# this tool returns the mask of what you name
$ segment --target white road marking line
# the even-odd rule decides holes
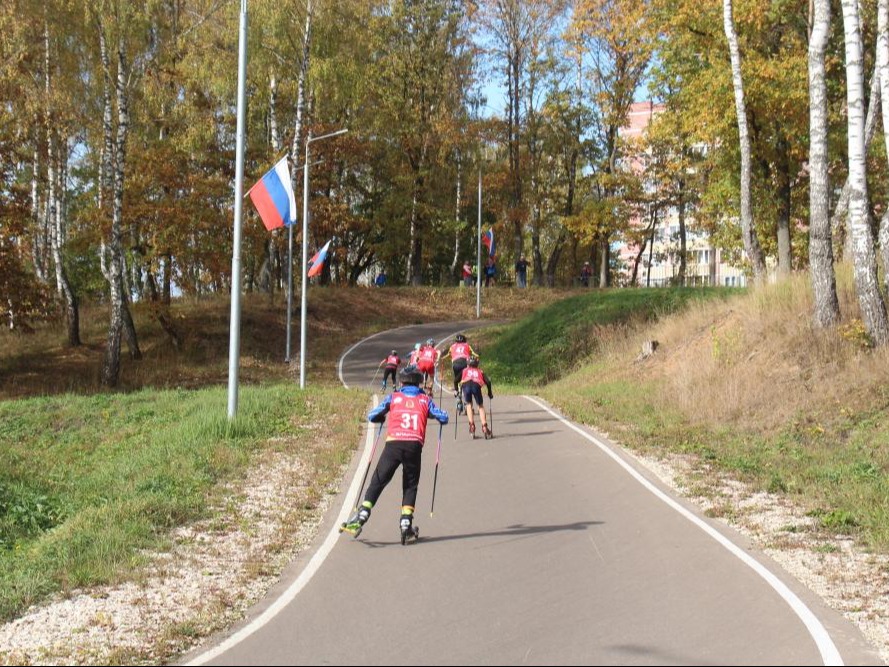
[[[362,477],[356,473],[346,494],[345,500],[336,521],[321,546],[293,583],[259,616],[218,645],[201,654],[186,664],[191,665],[203,665],[224,653],[266,625],[291,602],[309,582],[331,552],[340,536],[339,527],[349,516],[359,491],[358,487]],[[362,470],[367,464],[372,449],[375,429],[368,422],[365,447],[357,469]],[[373,396],[373,406],[377,407],[378,399]]]
[[[191,665],[203,665],[224,653],[266,625],[296,597],[316,573],[332,550],[340,536],[339,527],[348,517],[354,504],[353,499],[357,497],[362,476],[357,474],[353,478],[338,517],[321,546],[292,584],[258,617],[216,646],[200,654],[186,664]],[[393,331],[418,325],[406,325],[406,326],[379,332],[371,335],[355,343],[342,354],[338,362],[338,371],[339,379],[346,388],[350,388],[343,378],[343,359],[356,348],[368,340]],[[368,424],[364,451],[358,465],[358,471],[366,467],[373,447],[374,429]],[[374,393],[372,406],[376,408],[380,400]]]
[[[839,666],[845,665],[839,652],[826,629],[811,610],[775,575],[764,566],[722,534],[659,489],[613,451],[610,447],[594,436],[569,421],[535,398],[524,394],[525,398],[551,414],[564,424],[597,446],[600,450],[611,458],[648,490],[661,500],[710,536],[749,567],[772,587],[791,608],[804,624],[819,650],[824,665]]]

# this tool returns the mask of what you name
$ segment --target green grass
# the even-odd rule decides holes
[[[588,292],[567,298],[540,308],[530,315],[512,324],[490,329],[481,340],[491,342],[484,346],[483,365],[485,370],[501,387],[520,388],[536,387],[557,380],[595,352],[603,334],[613,335],[614,329],[658,318],[682,308],[692,301],[737,294],[738,290],[718,288],[670,288],[666,289],[620,289]]]
[[[230,423],[226,416],[226,388],[194,390],[145,390],[128,394],[68,395],[0,402],[0,619],[9,619],[34,602],[54,591],[119,581],[132,575],[143,562],[143,550],[164,547],[170,529],[205,515],[221,482],[233,478],[248,465],[251,455],[271,446],[267,441],[274,436],[286,436],[290,446],[305,449],[307,457],[330,478],[346,459],[357,441],[359,416],[367,397],[363,393],[336,389],[317,389],[310,396],[287,383],[241,388],[238,417]],[[337,418],[331,429],[315,430],[315,426],[333,415]],[[323,432],[335,447],[316,447],[318,434]]]

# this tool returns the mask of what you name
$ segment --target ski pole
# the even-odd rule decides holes
[[[377,376],[381,367],[379,364],[370,383],[371,386],[373,386],[375,382]]]
[[[372,464],[379,439],[383,429],[384,423],[380,423],[380,425],[372,447],[370,458],[356,500],[355,508],[356,510],[361,502],[362,493]]]
[[[492,395],[489,399],[490,417],[490,424],[489,429],[493,432],[494,421],[493,420],[493,397]]]
[[[440,429],[436,454],[436,458],[434,478],[432,500],[430,513],[430,517],[432,517],[434,512],[434,505],[437,482],[438,468],[439,470],[440,455],[442,439],[443,424],[440,424]]]

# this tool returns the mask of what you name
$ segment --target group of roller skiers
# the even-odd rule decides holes
[[[429,339],[423,344],[418,342],[409,355],[408,363],[398,372],[402,361],[394,348],[379,364],[379,368],[385,368],[381,389],[385,392],[391,376],[393,390],[368,416],[368,421],[383,424],[389,414],[386,443],[362,503],[351,518],[341,526],[341,532],[347,532],[357,537],[360,533],[381,493],[401,464],[403,479],[403,495],[400,522],[402,544],[418,537],[418,531],[413,525],[413,517],[420,477],[422,450],[428,418],[432,416],[443,425],[448,423],[448,413],[437,406],[432,399],[433,382],[442,357],[433,340]],[[479,358],[462,334],[457,334],[445,357],[450,357],[452,363],[454,396],[457,400],[457,414],[467,413],[470,434],[475,438],[476,429],[473,411],[473,402],[477,407],[485,440],[493,437],[483,405],[482,386],[486,386],[489,399],[493,399],[492,383],[479,366]],[[400,379],[401,387],[397,389],[396,378]]]
[[[474,438],[476,431],[473,409],[473,400],[478,409],[484,437],[488,439],[494,437],[488,425],[482,397],[482,386],[486,386],[489,399],[493,398],[491,382],[479,366],[479,358],[467,341],[465,335],[458,333],[447,354],[443,357],[431,338],[424,343],[417,343],[408,356],[408,362],[402,373],[414,368],[422,374],[422,387],[427,394],[432,392],[436,370],[444,358],[451,358],[453,377],[453,392],[457,402],[457,413],[462,415],[466,411],[470,432]],[[401,363],[397,350],[393,350],[378,364],[384,371],[381,388],[384,393],[388,390],[390,376],[393,392],[397,389],[396,377]]]

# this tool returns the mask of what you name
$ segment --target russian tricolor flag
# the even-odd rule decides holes
[[[493,229],[489,229],[488,231],[482,234],[482,242],[484,246],[488,249],[488,255],[493,257],[495,254],[495,243]]]
[[[322,272],[323,265],[326,260],[329,248],[333,239],[331,239],[308,261],[309,267],[307,273],[307,277],[313,277],[318,275]]]
[[[249,194],[266,228],[270,231],[296,222],[296,205],[286,155],[252,187]]]

